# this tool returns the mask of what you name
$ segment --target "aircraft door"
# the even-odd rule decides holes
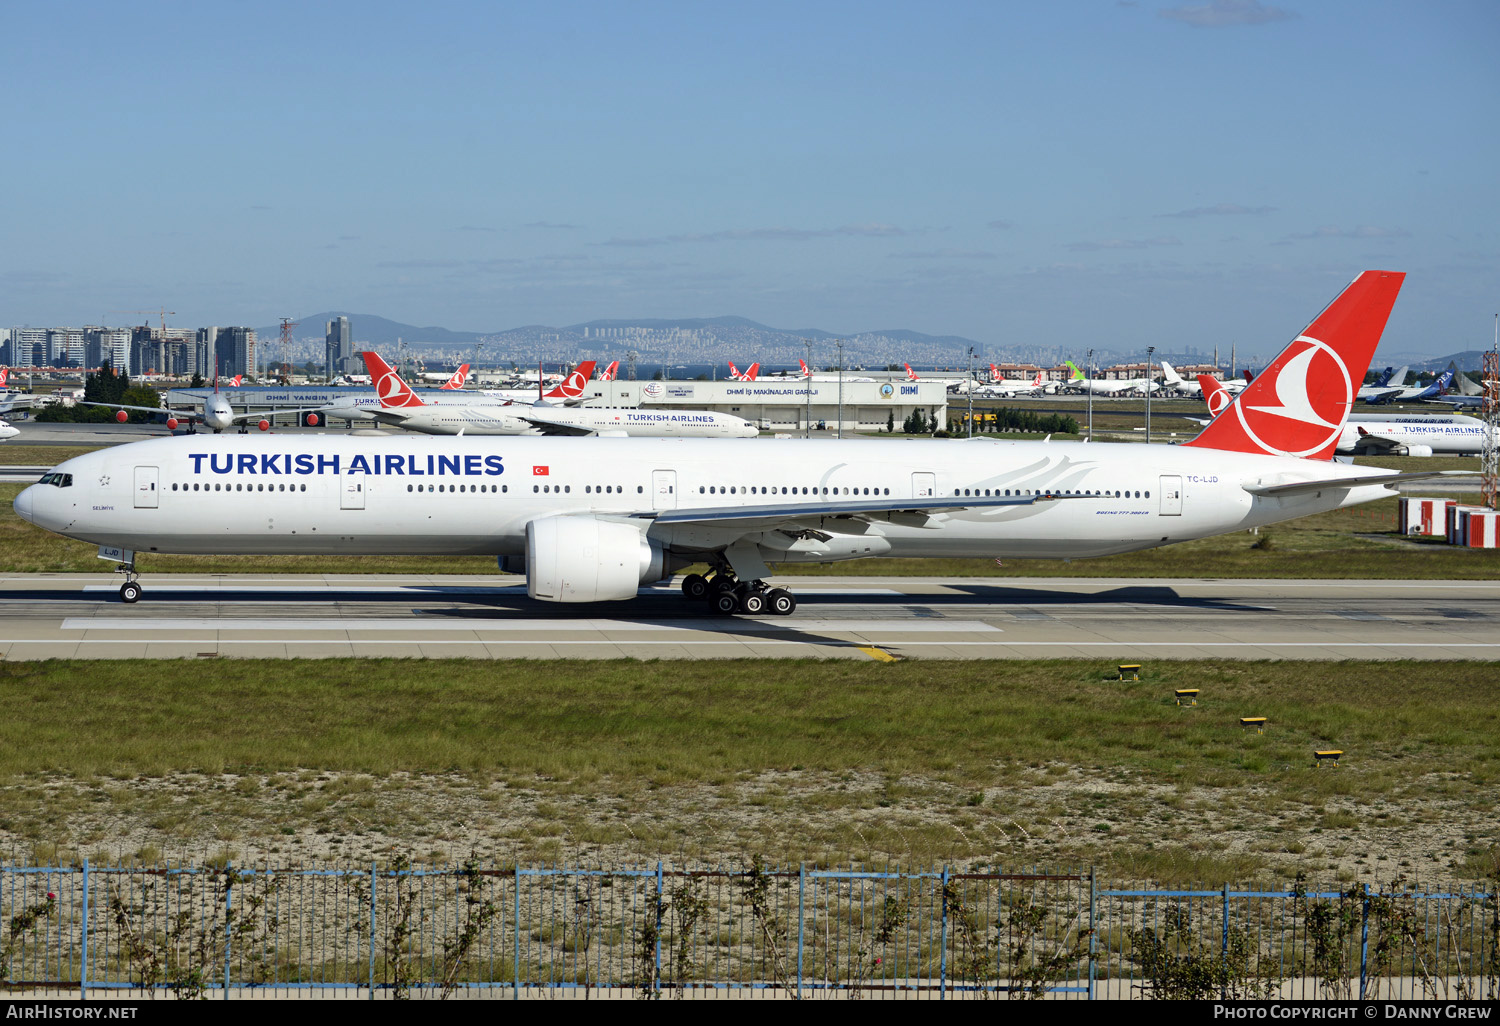
[[[340,487],[340,508],[351,510],[365,508],[365,485],[367,475],[357,472],[353,473],[345,472],[341,474]]]
[[[154,466],[136,466],[134,473],[134,508],[158,508],[159,504],[158,490],[159,476],[159,469]]]
[[[935,474],[927,472],[912,473],[913,498],[927,498],[936,496]]]
[[[677,509],[676,480],[676,472],[668,470],[655,470],[652,475],[653,508],[659,510]]]
[[[1182,515],[1182,480],[1180,476],[1160,476],[1160,514],[1164,516],[1171,516]]]

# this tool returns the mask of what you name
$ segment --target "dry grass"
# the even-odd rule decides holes
[[[1115,873],[1167,882],[1296,873],[1389,879],[1396,867],[1422,880],[1477,874],[1498,857],[1500,683],[1491,664],[1164,663],[1138,686],[1104,682],[1104,666],[1080,661],[1012,664],[938,663],[879,665],[807,662],[685,664],[564,662],[542,664],[328,660],[242,663],[119,662],[102,684],[94,664],[58,662],[6,666],[0,684],[11,715],[0,729],[0,839],[124,857],[143,849],[204,859],[228,846],[251,858],[369,858],[397,851],[543,860],[742,859],[757,851],[772,859],[925,863],[986,859],[1013,865],[1097,863]],[[1339,769],[1312,769],[1311,750],[1333,744],[1349,752]],[[1204,689],[1198,708],[1176,708],[1170,690],[1189,685]],[[1238,716],[1268,715],[1267,734],[1241,733]]]

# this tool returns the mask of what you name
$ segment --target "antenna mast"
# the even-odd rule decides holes
[[[1485,504],[1494,510],[1500,507],[1500,469],[1500,440],[1496,437],[1500,429],[1500,314],[1496,314],[1494,346],[1490,352],[1483,354],[1481,375],[1483,390],[1482,408],[1485,431],[1483,442],[1481,471],[1482,479],[1481,487]]]
[[[292,340],[291,330],[300,323],[284,317],[281,318],[279,344],[280,342],[280,362],[285,367],[286,383],[290,385],[290,368],[287,361],[288,348]]]

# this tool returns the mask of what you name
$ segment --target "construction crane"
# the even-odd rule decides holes
[[[160,317],[160,335],[161,339],[165,340],[165,316],[171,315],[176,316],[176,311],[166,311],[164,306],[158,309],[142,310],[116,310],[106,311],[106,314],[111,314],[122,313],[147,315],[155,313],[159,313]]]

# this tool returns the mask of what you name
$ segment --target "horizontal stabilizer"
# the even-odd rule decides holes
[[[1329,490],[1375,485],[1389,485],[1409,481],[1458,476],[1475,476],[1471,471],[1424,471],[1398,474],[1375,474],[1338,478],[1328,478],[1274,485],[1244,485],[1244,490],[1256,496],[1273,497],[1285,497]]]

